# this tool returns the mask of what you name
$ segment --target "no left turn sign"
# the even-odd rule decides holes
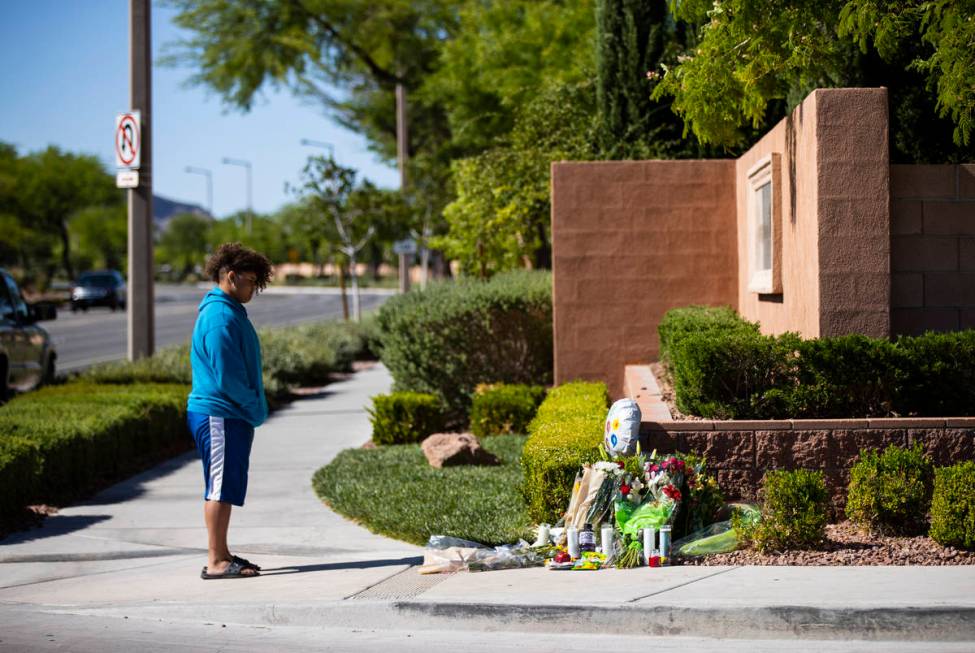
[[[140,165],[141,143],[141,116],[139,111],[120,114],[116,117],[115,139],[115,150],[117,167],[127,169],[138,169]]]

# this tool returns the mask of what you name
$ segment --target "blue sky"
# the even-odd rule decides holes
[[[70,151],[97,155],[114,174],[113,131],[116,114],[128,110],[128,0],[0,0],[0,140],[14,144],[22,154],[55,145]],[[201,88],[184,85],[192,70],[155,67],[153,80],[154,144],[154,193],[175,199],[206,205],[205,177],[184,172],[188,164],[213,170],[213,210],[218,217],[246,207],[245,169],[221,163],[224,156],[253,162],[254,208],[261,212],[272,211],[292,199],[285,191],[284,182],[296,183],[307,156],[326,153],[323,149],[300,145],[302,137],[334,143],[338,162],[356,169],[381,186],[395,187],[399,181],[395,169],[379,161],[360,136],[340,127],[325,116],[323,110],[292,97],[288,91],[267,90],[248,115],[225,107],[217,96]],[[178,39],[181,33],[171,22],[175,11],[153,3],[153,49],[157,58],[165,44]]]

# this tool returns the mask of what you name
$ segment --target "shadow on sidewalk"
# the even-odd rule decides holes
[[[423,556],[413,556],[395,559],[369,560],[289,566],[266,568],[261,571],[262,576],[284,575],[289,574],[350,569],[366,569],[380,567],[404,565],[417,565],[422,564]]]
[[[144,471],[107,487],[96,494],[82,501],[68,505],[91,506],[118,504],[138,498],[146,493],[145,485],[180,471],[186,466],[199,461],[199,455],[194,448],[180,453],[168,458]]]
[[[78,531],[111,518],[110,515],[88,515],[68,516],[56,514],[45,518],[42,526],[30,530],[17,532],[9,535],[4,539],[0,541],[0,547],[34,541],[50,537],[63,535]]]

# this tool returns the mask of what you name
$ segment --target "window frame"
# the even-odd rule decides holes
[[[747,245],[748,291],[757,294],[782,294],[781,273],[781,154],[771,153],[761,159],[748,170],[746,188],[747,197],[746,204],[748,235]],[[770,253],[770,268],[758,269],[756,258],[758,254],[760,233],[759,196],[761,189],[766,185],[770,186],[770,229],[768,246]]]

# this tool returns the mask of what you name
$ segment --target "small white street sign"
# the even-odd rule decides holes
[[[116,179],[116,184],[117,188],[137,188],[139,184],[139,172],[136,170],[121,170],[117,172]]]
[[[398,255],[414,255],[417,251],[417,244],[415,240],[411,238],[407,238],[399,241],[395,241],[393,245],[393,252]]]
[[[138,110],[117,115],[115,123],[115,144],[116,164],[118,168],[127,169],[136,169],[140,168],[141,150],[141,114]]]

